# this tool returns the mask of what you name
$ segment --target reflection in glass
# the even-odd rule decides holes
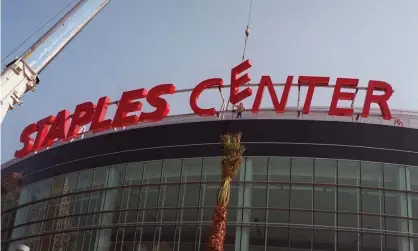
[[[317,183],[325,183],[336,184],[337,179],[336,181],[337,174],[336,176],[337,170],[337,160],[327,159],[315,159],[314,174],[315,172],[314,178],[314,182]]]
[[[225,250],[284,250],[367,250],[412,251],[418,247],[418,195],[409,191],[416,191],[416,167],[349,160],[248,156],[244,160],[239,173],[231,183]],[[64,183],[67,178],[68,190],[68,217],[72,230],[68,233],[69,241],[66,250],[150,250],[203,250],[209,235],[221,177],[220,157],[207,157],[203,158],[177,159],[127,163],[94,168],[55,177],[24,186],[19,199],[20,204],[31,202],[15,211],[15,221],[9,224],[15,225],[32,223],[12,229],[14,237],[41,233],[41,236],[24,239],[35,250],[50,250],[57,225],[61,202],[60,197],[36,202],[40,199],[62,195]],[[2,217],[2,227],[8,226],[3,221],[12,214],[7,211]],[[12,198],[6,199],[2,200],[3,205]]]
[[[100,168],[96,168],[94,172],[94,177],[92,187],[94,189],[101,188],[105,187],[106,181],[107,183],[108,173],[108,168],[106,167],[102,167]]]
[[[383,187],[383,175],[382,164],[378,163],[368,162],[362,162],[361,165],[361,185],[364,186],[379,187]]]
[[[294,182],[307,182],[312,183],[313,181],[313,159],[309,158],[293,158],[291,164],[291,181]]]
[[[360,162],[358,161],[344,160],[338,160],[338,184],[351,185],[360,185]]]
[[[94,169],[89,169],[80,172],[79,178],[77,186],[77,190],[80,191],[84,191],[90,189],[91,189],[92,185],[93,177],[94,173]]]
[[[39,198],[41,199],[44,198],[49,197],[52,184],[53,180],[51,179],[45,179],[47,180],[43,180],[42,183],[41,189],[39,194]]]
[[[270,157],[269,160],[269,180],[272,181],[289,181],[290,179],[290,174],[291,158],[285,157]]]
[[[409,184],[408,185],[410,189],[410,190],[414,191],[418,191],[418,166],[414,167],[412,166],[408,166],[406,172],[406,178]]]

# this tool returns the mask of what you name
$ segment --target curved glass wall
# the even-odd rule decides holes
[[[225,250],[263,250],[280,251],[289,250],[306,251],[366,250],[407,251],[418,250],[418,167],[347,160],[277,157],[246,157],[242,167],[232,183],[228,215],[228,223]],[[11,243],[24,243],[34,250],[50,251],[54,245],[65,250],[105,251],[204,250],[211,226],[211,219],[215,204],[220,178],[220,157],[179,159],[132,163],[91,169],[59,176],[34,183],[23,188],[19,199],[17,211],[12,209],[16,205],[5,196],[2,201],[2,236],[4,244],[8,243],[7,234],[11,233]],[[13,213],[15,212],[14,228],[7,227]]]

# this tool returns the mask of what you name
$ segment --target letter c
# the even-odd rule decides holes
[[[201,82],[194,88],[191,94],[190,99],[190,106],[194,113],[201,116],[213,116],[217,113],[216,112],[215,108],[203,109],[199,107],[198,108],[197,102],[200,95],[204,90],[215,86],[222,87],[223,85],[223,80],[220,78],[211,78],[213,79],[208,79]]]

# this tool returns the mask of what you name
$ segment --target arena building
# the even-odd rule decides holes
[[[367,119],[329,116],[325,109],[312,108],[309,114],[302,114],[296,109],[289,109],[279,116],[271,110],[263,110],[256,114],[245,112],[239,120],[229,112],[220,117],[201,117],[193,114],[168,117],[162,121],[95,133],[87,132],[72,142],[62,142],[38,153],[10,161],[3,166],[2,179],[11,173],[23,173],[21,190],[16,200],[15,190],[2,195],[2,249],[23,243],[33,250],[56,250],[52,247],[60,242],[63,250],[150,250],[204,250],[208,237],[220,179],[220,135],[225,132],[241,131],[246,149],[243,165],[232,182],[225,250],[322,250],[363,250],[410,251],[418,249],[418,113],[392,110],[393,120],[383,120],[379,112],[372,111]]]

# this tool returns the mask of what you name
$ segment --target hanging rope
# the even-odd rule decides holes
[[[251,19],[252,5],[252,0],[250,0],[250,5],[248,15],[248,19],[246,28],[245,33],[244,49],[243,50],[242,61],[244,61],[245,57],[246,48],[248,39],[250,32],[250,23]]]
[[[250,25],[252,9],[252,4],[253,0],[250,0],[249,10],[248,15],[247,25],[245,31],[244,48],[243,47],[242,62],[243,62],[245,58],[246,49],[249,36],[250,32]],[[228,97],[228,101],[227,104],[225,108],[225,110],[229,110],[228,109],[230,103],[230,99]],[[232,110],[234,110],[234,106],[232,106]],[[232,115],[233,117],[233,114]]]

